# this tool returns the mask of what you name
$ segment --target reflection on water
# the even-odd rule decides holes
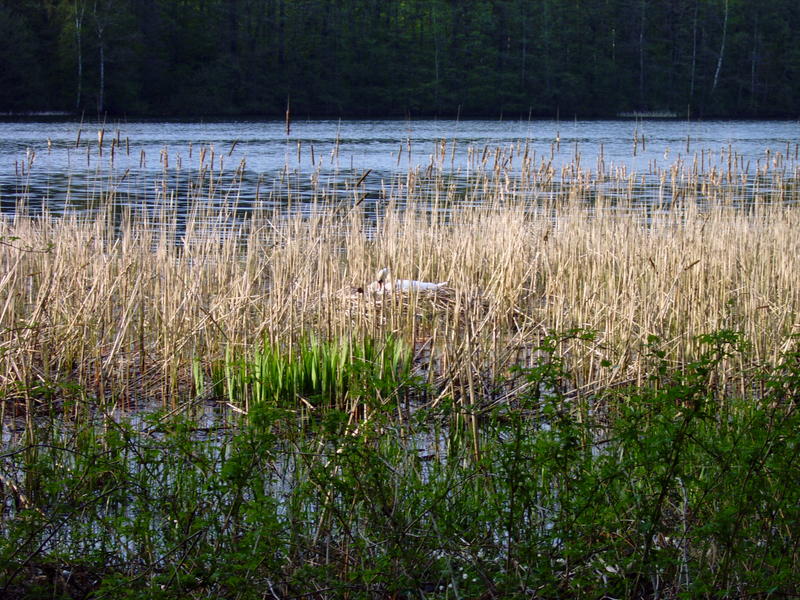
[[[255,210],[284,209],[291,213],[310,213],[318,208],[359,203],[374,211],[390,196],[401,199],[413,182],[416,193],[436,195],[437,211],[482,203],[485,194],[474,185],[476,179],[492,176],[505,197],[520,201],[540,201],[577,182],[585,185],[584,199],[590,201],[598,194],[610,199],[636,197],[638,201],[660,203],[695,173],[727,179],[741,201],[772,190],[775,179],[793,185],[798,172],[798,123],[793,121],[746,122],[742,121],[689,122],[665,120],[571,121],[316,121],[294,122],[288,136],[283,121],[170,122],[121,122],[33,121],[0,123],[0,201],[4,214],[12,213],[21,205],[59,215],[67,208],[87,209],[111,199],[118,206],[143,211],[156,220],[166,206],[183,213],[194,203],[233,205],[243,216]],[[538,180],[534,187],[524,185],[531,174]]]

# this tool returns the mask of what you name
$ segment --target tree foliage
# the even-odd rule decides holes
[[[0,0],[0,111],[61,110],[134,115],[281,115],[289,102],[294,114],[346,116],[440,115],[444,116],[553,115],[612,116],[624,111],[668,111],[695,116],[795,117],[800,98],[800,53],[791,33],[800,29],[800,5],[794,0],[535,0],[47,0]]]

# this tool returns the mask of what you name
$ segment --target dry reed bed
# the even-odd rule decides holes
[[[290,216],[266,208],[255,210],[249,219],[238,221],[230,188],[209,204],[213,190],[201,172],[188,200],[190,208],[184,229],[175,208],[165,208],[157,218],[116,206],[109,192],[92,200],[101,210],[58,217],[18,215],[0,222],[0,385],[6,398],[30,401],[76,382],[90,397],[121,402],[157,397],[168,404],[191,392],[191,364],[198,359],[205,367],[228,356],[245,356],[266,339],[290,349],[296,341],[310,335],[328,338],[396,333],[435,359],[427,374],[441,392],[476,402],[502,397],[495,383],[512,365],[534,361],[533,349],[542,335],[582,328],[598,332],[594,341],[570,339],[561,348],[578,390],[622,382],[642,382],[649,372],[644,352],[650,336],[661,337],[671,360],[682,361],[696,352],[694,336],[724,328],[743,331],[761,360],[775,360],[792,345],[798,326],[800,255],[797,173],[763,167],[753,176],[738,170],[704,172],[681,162],[659,174],[659,188],[641,191],[640,176],[615,169],[581,170],[579,162],[558,172],[543,159],[539,164],[519,148],[485,152],[466,176],[469,186],[454,185],[434,158],[427,170],[416,169],[384,188],[377,222],[373,222],[354,187],[352,208],[331,210],[323,188],[312,216]],[[386,299],[342,296],[341,289],[368,283],[377,269],[387,264],[398,277],[450,282],[447,302],[431,302],[424,298]],[[747,365],[730,365],[730,372],[746,376]],[[163,199],[175,197],[164,181]]]

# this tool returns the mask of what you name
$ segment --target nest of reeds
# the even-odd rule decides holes
[[[417,290],[407,291],[399,290],[376,292],[367,288],[355,286],[345,286],[334,295],[342,306],[343,311],[350,313],[357,311],[366,315],[391,313],[397,315],[413,312],[419,317],[436,313],[443,313],[453,308],[456,295],[455,289],[448,287],[440,288],[434,291],[425,291]]]

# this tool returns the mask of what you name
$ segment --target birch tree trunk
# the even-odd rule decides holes
[[[724,0],[724,14],[722,35],[720,48],[713,80],[711,92],[713,94],[715,90],[716,90],[723,61],[725,47],[728,18],[729,8],[729,0]]]
[[[74,18],[76,41],[77,65],[77,80],[76,103],[75,105],[76,109],[80,109],[82,98],[83,57],[82,54],[82,28],[85,10],[85,4],[76,0],[74,4]]]
[[[102,33],[98,35],[99,41],[99,82],[98,105],[98,113],[102,113],[104,109],[105,76],[105,59],[104,42],[102,37]]]
[[[97,109],[98,113],[102,113],[105,109],[105,64],[106,60],[105,55],[105,32],[109,13],[111,9],[106,2],[102,2],[103,6],[98,7],[98,1],[95,0],[93,8],[98,45],[99,75],[99,86],[97,104]]]
[[[645,102],[645,61],[644,54],[646,15],[646,0],[642,0],[641,3],[640,28],[639,35],[639,49],[639,88],[640,106],[644,108]]]
[[[694,98],[695,86],[696,65],[697,53],[697,39],[699,0],[695,0],[694,12],[692,26],[692,51],[691,62],[690,85],[690,92],[689,96],[691,102]]]

